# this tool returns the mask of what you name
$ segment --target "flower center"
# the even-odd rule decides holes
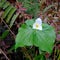
[[[36,24],[36,28],[40,27],[39,26],[39,24]]]

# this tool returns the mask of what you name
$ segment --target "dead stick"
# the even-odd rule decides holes
[[[10,60],[7,56],[0,47],[0,52],[4,55],[7,60]]]
[[[15,35],[11,30],[4,20],[1,18],[2,21],[7,27],[13,36],[15,40]]]

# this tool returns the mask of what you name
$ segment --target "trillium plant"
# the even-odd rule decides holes
[[[37,18],[37,19],[26,20],[24,24],[22,24],[20,28],[18,30],[18,34],[17,34],[15,42],[16,42],[15,47],[17,49],[19,47],[31,46],[35,46],[39,48],[39,52],[41,49],[41,51],[45,51],[49,53],[51,53],[54,46],[55,38],[56,37],[55,32],[53,27],[45,23],[42,23],[42,19],[41,18]]]

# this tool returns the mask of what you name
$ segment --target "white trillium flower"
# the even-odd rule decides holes
[[[38,17],[33,25],[33,29],[42,30],[42,20],[39,18]]]
[[[36,22],[33,24],[33,29],[43,30],[42,29],[42,25]]]

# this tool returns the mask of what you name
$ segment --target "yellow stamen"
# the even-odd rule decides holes
[[[39,26],[39,24],[36,24],[36,28],[40,27]]]

